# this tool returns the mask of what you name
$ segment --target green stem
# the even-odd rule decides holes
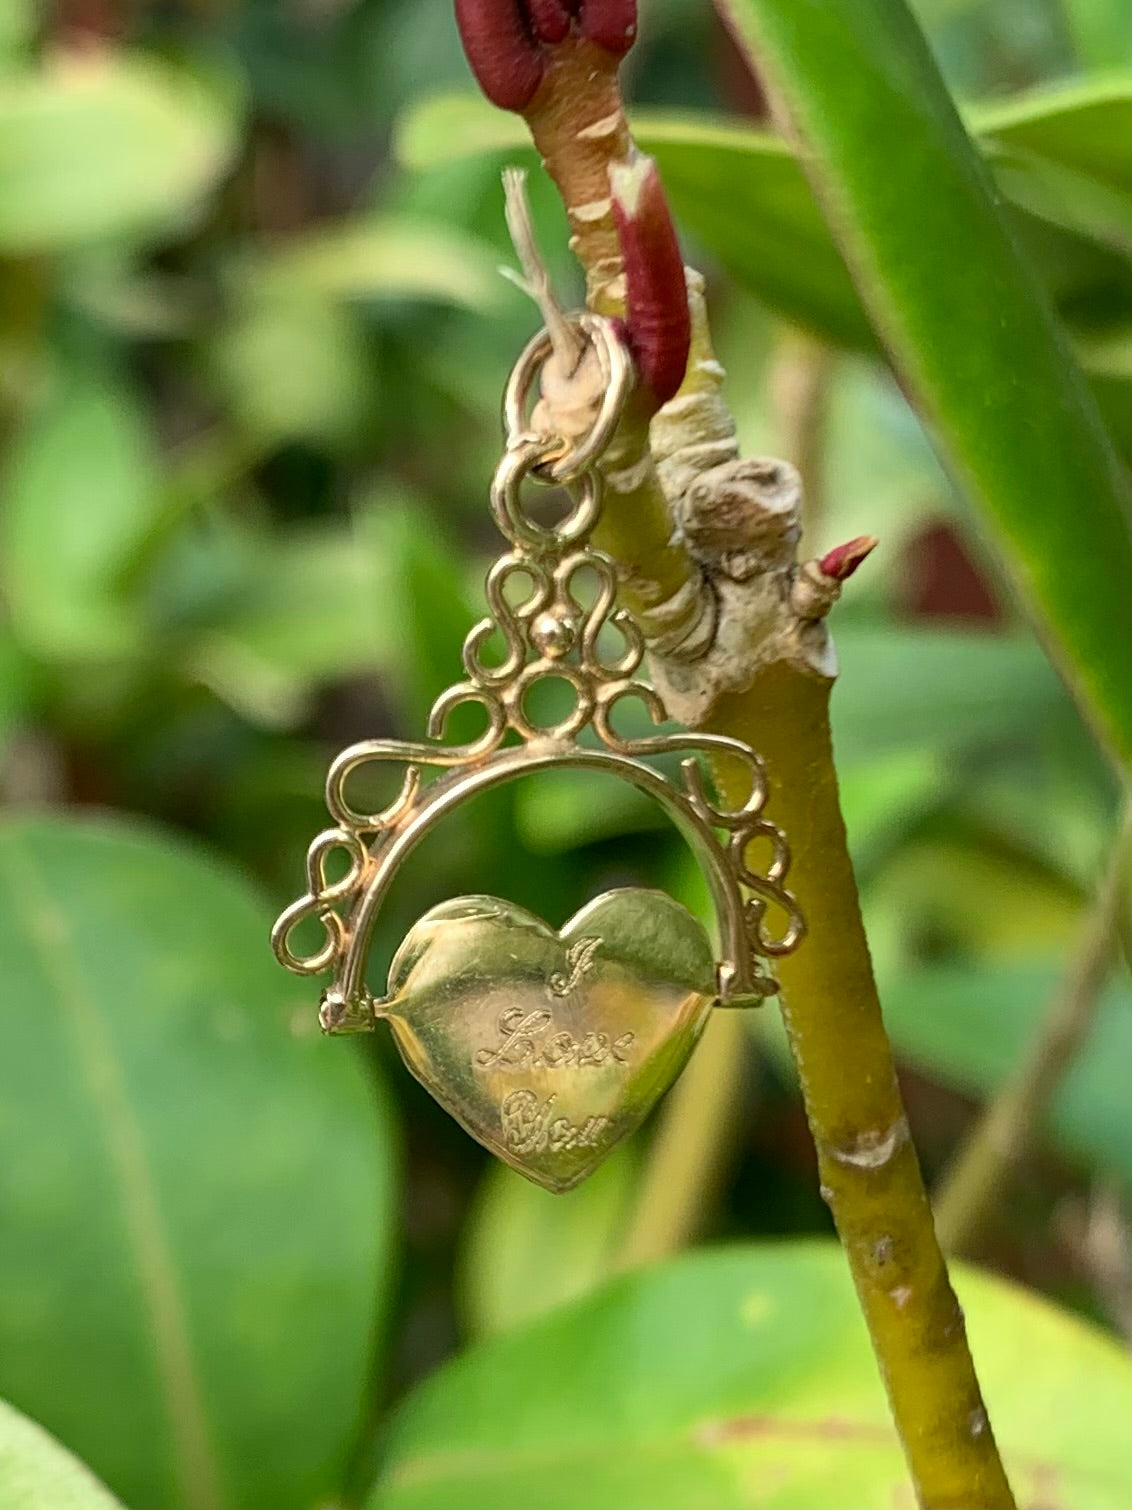
[[[753,743],[766,760],[770,789],[769,812],[790,838],[793,861],[788,881],[808,919],[809,935],[795,953],[774,963],[782,986],[783,1012],[818,1156],[821,1185],[845,1249],[922,1510],[1016,1510],[975,1376],[960,1308],[952,1290],[910,1135],[877,993],[840,808],[828,717],[830,683],[778,661],[759,674],[750,690],[719,702],[709,727]],[[718,781],[729,801],[743,798],[732,771],[720,769]]]
[[[840,809],[828,723],[829,682],[773,659],[747,692],[718,699],[705,726],[752,743],[766,758],[774,819],[790,836],[795,855],[791,883],[810,922],[810,937],[794,955],[776,962],[786,996],[783,1008],[818,1153],[823,1188],[844,1244],[922,1510],[1016,1510],[993,1438],[908,1130],[870,963]],[[543,158],[559,186],[568,210],[605,202],[609,163],[630,149],[616,82],[591,54],[563,54],[551,87],[541,88],[527,120]],[[700,575],[694,562],[672,539],[671,512],[639,416],[616,464],[623,474],[633,454],[642,456],[642,480],[634,490],[609,488],[601,544],[622,567],[625,604],[634,612],[677,597]],[[575,249],[586,270],[591,306],[610,314],[618,308],[617,249],[605,222],[574,214]],[[749,794],[728,789],[730,772],[719,773],[725,797],[741,802]],[[588,121],[602,130],[578,131]]]
[[[946,1177],[935,1204],[937,1229],[947,1251],[968,1254],[978,1249],[1009,1180],[1033,1141],[1051,1099],[1082,1048],[1096,1020],[1102,989],[1112,968],[1122,914],[1128,898],[1127,873],[1132,850],[1132,806],[1125,808],[1104,876],[1083,929],[1077,953],[1026,1054],[987,1106]]]

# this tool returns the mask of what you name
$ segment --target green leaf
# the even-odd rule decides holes
[[[779,1510],[888,1510],[911,1499],[906,1472],[843,1256],[832,1243],[784,1244],[705,1252],[616,1282],[591,1298],[479,1347],[447,1366],[412,1396],[394,1431],[384,1472],[369,1502],[369,1510],[511,1510],[533,1505],[546,1510],[742,1510],[761,1504]],[[1126,1428],[1132,1411],[1132,1362],[1116,1343],[1029,1294],[963,1269],[956,1277],[995,1430],[1022,1504],[1036,1504],[1055,1482],[1059,1500],[1075,1510],[1125,1510],[1132,1492]],[[1088,1390],[1066,1391],[1066,1379],[1089,1379]]]
[[[839,771],[840,800],[858,878],[866,877],[875,860],[909,828],[920,822],[949,789],[948,773],[945,764],[932,749],[917,747],[893,750]]]
[[[1091,374],[1090,382],[1097,403],[1126,463],[1132,465],[1132,383],[1127,376],[1108,373]]]
[[[667,819],[645,795],[626,785],[610,783],[597,803],[591,773],[563,770],[546,779],[520,787],[515,794],[515,817],[517,837],[534,854],[553,855],[629,833],[643,832],[667,828]]]
[[[942,756],[1003,739],[1014,740],[1020,728],[1043,729],[1074,714],[1070,702],[1035,642],[1016,636],[980,632],[860,626],[847,623],[836,635],[842,672],[831,703],[838,759],[852,765],[880,754],[919,746]]]
[[[157,510],[158,473],[145,415],[132,393],[105,373],[76,371],[63,379],[16,435],[0,487],[0,575],[17,637],[29,649],[47,658],[93,660],[125,654],[137,648],[143,631],[139,605],[119,588],[119,576],[152,526]]]
[[[390,1112],[353,1053],[332,1048],[316,1033],[314,984],[291,981],[273,962],[267,943],[268,913],[240,878],[192,847],[119,823],[42,818],[9,820],[0,830],[0,947],[5,983],[0,1049],[0,1391],[58,1435],[132,1505],[182,1510],[305,1510],[336,1495],[363,1410],[384,1297],[393,1193]]]
[[[398,122],[394,144],[395,157],[410,171],[419,172],[469,158],[520,151],[534,152],[525,125],[510,114],[497,110],[477,94],[460,92],[442,94],[428,98],[408,109]]]
[[[849,0],[837,6],[798,5],[792,0],[720,0],[720,7],[790,115],[807,167],[861,293],[894,361],[966,487],[987,513],[1017,580],[1096,724],[1122,760],[1132,759],[1132,679],[1127,674],[1127,647],[1132,641],[1132,506],[1125,477],[1092,399],[996,203],[996,192],[952,105],[921,33],[902,0]]]
[[[466,1327],[473,1336],[484,1336],[514,1328],[592,1290],[610,1275],[624,1233],[637,1185],[639,1161],[634,1144],[618,1149],[584,1184],[562,1196],[549,1193],[495,1161],[488,1166],[467,1225],[458,1281]]]
[[[1121,190],[1132,191],[1132,76],[1123,75],[1051,85],[992,107],[983,107],[976,117],[981,134],[1003,145],[1038,155]],[[1129,44],[1132,48],[1132,19],[1126,21]]]
[[[354,312],[325,299],[264,294],[247,300],[228,319],[208,352],[210,375],[223,403],[242,431],[256,443],[269,448],[296,439],[334,445],[358,431],[377,401],[375,374]]]
[[[58,250],[111,237],[147,237],[181,223],[198,208],[233,158],[238,139],[238,118],[230,88],[218,87],[138,53],[104,51],[89,54],[59,53],[39,71],[0,77],[0,251],[5,255]]]
[[[7,1510],[120,1510],[118,1503],[84,1466],[34,1422],[0,1401],[0,1504]]]
[[[499,306],[506,288],[491,250],[478,240],[439,225],[388,216],[367,221],[347,221],[293,239],[271,255],[248,263],[244,271],[252,286],[267,294],[328,299],[425,299],[483,311]]]
[[[954,489],[913,411],[887,369],[866,359],[840,357],[832,363],[823,474],[829,481],[821,541],[830,542],[869,532],[881,538],[868,573],[860,578],[850,601],[855,614],[866,598],[876,595],[884,605],[890,589],[885,585],[905,574],[907,557],[928,530],[946,520],[961,530],[966,522]],[[757,443],[761,449],[782,450],[790,443],[781,432]],[[848,614],[838,614],[838,630]],[[730,354],[725,347],[724,364]]]
[[[185,668],[252,721],[272,727],[293,725],[308,713],[311,691],[317,684],[375,668],[378,647],[386,644],[393,630],[382,611],[387,574],[384,565],[353,528],[308,526],[265,538],[256,533],[240,545],[251,552],[241,586],[193,646]]]
[[[240,256],[228,271],[233,308],[210,347],[211,368],[220,393],[245,431],[260,443],[272,445],[296,438],[335,444],[360,432],[377,407],[376,366],[366,347],[356,305],[372,301],[431,301],[483,312],[498,308],[506,287],[491,252],[481,241],[440,226],[389,217],[345,222],[292,238],[271,253]]]
[[[927,25],[936,26],[985,8],[985,0],[913,0],[914,9]]]
[[[451,683],[468,627],[481,611],[483,573],[473,589],[464,585],[458,551],[427,502],[418,495],[382,487],[364,505],[358,525],[362,548],[383,565],[382,608],[386,630],[379,648],[383,672],[403,721],[413,727],[426,718],[435,698]]]
[[[1074,42],[1078,58],[1085,67],[1108,69],[1116,64],[1132,62],[1132,14],[1124,0],[1060,0],[1060,6]]]
[[[922,827],[915,840],[893,856],[866,896],[870,908],[887,901],[900,930],[899,962],[905,966],[928,941],[928,954],[990,959],[1032,960],[1072,946],[1078,929],[1083,890],[1076,878],[1051,865],[1032,829],[1023,828],[1021,834],[964,824],[954,813],[935,825]]]

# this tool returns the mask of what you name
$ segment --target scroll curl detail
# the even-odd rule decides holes
[[[693,751],[680,763],[690,803],[705,825],[726,832],[729,863],[740,884],[753,894],[745,903],[745,921],[751,948],[760,955],[776,959],[792,952],[805,936],[805,919],[798,901],[784,884],[791,860],[788,841],[781,829],[762,814],[768,795],[766,770],[758,754],[740,741],[721,735],[686,733],[631,739],[618,737],[609,722],[613,704],[628,694],[627,690],[606,701],[599,716],[602,737],[609,747],[634,758]],[[712,760],[727,758],[740,764],[749,783],[748,796],[734,809],[711,799],[705,786],[702,766],[696,755]],[[761,839],[770,843],[770,860],[764,870],[756,870],[749,859],[750,846]],[[785,917],[781,930],[771,930],[766,916],[772,905]],[[638,694],[653,690],[632,688]]]
[[[357,833],[347,828],[328,829],[317,836],[308,849],[306,863],[308,891],[279,916],[272,933],[273,946],[280,961],[295,974],[317,975],[333,967],[339,961],[346,939],[346,927],[337,907],[353,901],[364,883],[368,862],[366,847]],[[321,947],[309,954],[297,953],[292,944],[292,936],[301,923],[314,917],[323,925],[324,937]],[[327,878],[327,866],[330,856],[338,850],[345,850],[349,864],[344,875],[334,882]]]

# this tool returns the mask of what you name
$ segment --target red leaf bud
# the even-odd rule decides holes
[[[526,0],[525,6],[533,33],[540,41],[551,44],[556,44],[564,40],[570,30],[572,17],[570,7],[562,0]]]
[[[652,159],[637,154],[628,164],[615,164],[611,170],[612,206],[625,270],[628,342],[642,380],[661,405],[673,397],[683,381],[690,348],[690,318],[683,261],[660,176]]]
[[[826,576],[838,582],[843,582],[853,575],[858,568],[879,543],[877,538],[872,536],[860,536],[831,550],[818,563],[820,571]]]
[[[637,0],[582,0],[579,15],[581,30],[585,36],[618,57],[622,57],[629,52],[637,39]]]
[[[477,80],[488,99],[499,108],[520,112],[529,104],[543,77],[544,63],[537,42],[529,30],[526,10],[518,0],[455,0],[456,19],[466,55]],[[551,6],[543,5],[539,9],[550,10]]]

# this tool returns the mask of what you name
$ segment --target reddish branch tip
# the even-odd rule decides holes
[[[488,99],[499,108],[521,112],[530,103],[542,79],[545,63],[519,0],[455,0],[456,19],[466,55],[477,80]]]
[[[824,575],[838,582],[843,582],[852,576],[863,562],[879,543],[878,538],[871,536],[861,536],[833,549],[819,560],[819,568]]]
[[[627,338],[641,378],[660,404],[666,403],[679,390],[687,366],[691,332],[684,264],[660,176],[652,159],[638,154],[628,164],[615,164],[610,171],[612,202],[626,276]]]
[[[570,7],[562,0],[526,0],[526,7],[532,31],[538,39],[547,43],[556,44],[562,41],[570,31],[572,15]]]
[[[466,55],[483,92],[499,108],[521,112],[529,106],[542,80],[547,60],[547,50],[565,41],[575,24],[580,34],[620,59],[631,49],[637,35],[637,0],[455,0],[456,18]]]
[[[637,36],[637,0],[582,0],[578,8],[581,30],[584,35],[619,58],[625,56],[635,43]]]

